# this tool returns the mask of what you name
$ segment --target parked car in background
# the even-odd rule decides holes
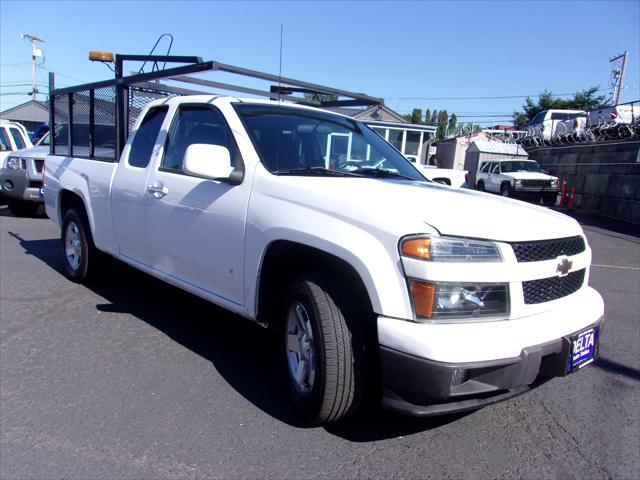
[[[29,138],[28,132],[24,126],[19,123],[0,119],[0,170],[4,167],[6,160],[10,153],[20,149],[33,147],[33,145]],[[2,182],[0,182],[0,200],[2,205],[5,200]]]
[[[44,137],[49,130],[49,126],[46,124],[41,124],[35,128],[31,136],[31,139],[34,144],[37,144],[40,140],[40,139]]]
[[[587,112],[580,110],[570,110],[553,109],[539,112],[529,123],[529,128],[533,133],[541,135],[545,139],[551,139],[555,133],[567,133],[564,127],[574,124],[576,119],[583,118]]]
[[[547,174],[543,173],[538,163],[532,160],[496,160],[482,163],[476,175],[476,185],[478,190],[498,193],[504,196],[538,201],[542,200],[546,206],[551,206],[556,203],[559,187],[558,178]]]
[[[414,163],[414,164],[423,175],[427,179],[455,187],[463,187],[466,183],[466,176],[468,172],[464,170],[440,168],[435,166],[418,164]]]
[[[47,133],[37,145],[30,148],[21,149],[10,153],[0,171],[0,183],[10,211],[13,215],[20,217],[33,216],[43,202],[42,189],[42,180],[44,164],[46,156],[49,152],[49,137]]]
[[[27,131],[25,127],[19,123],[4,120],[0,120],[0,167],[3,167],[3,162],[9,154],[11,152],[26,148],[31,148],[33,145],[30,139]]]
[[[588,113],[587,120],[587,125],[590,127],[596,127],[600,125],[614,126],[622,124],[626,124],[630,125],[640,120],[640,104],[623,104],[592,111]]]

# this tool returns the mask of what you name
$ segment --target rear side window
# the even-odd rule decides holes
[[[229,149],[232,166],[236,165],[237,146],[230,130],[223,115],[217,108],[210,106],[192,106],[188,105],[180,107],[168,137],[163,160],[161,165],[161,169],[182,173],[183,158],[188,146],[194,144],[206,144],[223,146]]]
[[[16,145],[17,149],[22,149],[26,148],[26,145],[19,131],[15,128],[10,128],[10,131]]]
[[[169,107],[165,107],[151,108],[143,120],[135,134],[131,147],[128,159],[129,165],[140,168],[146,168],[150,161],[154,146],[156,142],[159,132]]]
[[[11,144],[4,128],[0,128],[0,151],[11,151]]]

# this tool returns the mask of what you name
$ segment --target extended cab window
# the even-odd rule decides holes
[[[16,144],[17,149],[22,149],[26,148],[26,145],[19,131],[15,128],[10,128],[10,132],[14,140],[15,146]]]
[[[223,115],[217,108],[210,106],[192,106],[188,105],[180,107],[167,140],[164,157],[160,168],[182,173],[182,165],[184,156],[188,146],[192,144],[207,144],[223,146],[229,149],[232,166],[236,165],[237,146],[230,130]]]
[[[146,168],[150,161],[152,152],[158,136],[161,127],[169,107],[164,106],[150,109],[137,130],[131,146],[128,162],[132,167]]]

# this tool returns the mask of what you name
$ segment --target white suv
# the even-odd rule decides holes
[[[558,178],[542,172],[538,163],[532,160],[517,160],[496,160],[483,163],[476,175],[476,185],[478,190],[498,193],[507,197],[514,197],[539,201],[541,198],[546,206],[553,206],[556,202],[558,191]]]
[[[533,133],[541,135],[544,140],[549,140],[557,133],[568,133],[569,130],[577,128],[584,123],[586,112],[582,110],[570,110],[550,109],[552,110],[543,111],[537,114],[529,123],[528,129]]]

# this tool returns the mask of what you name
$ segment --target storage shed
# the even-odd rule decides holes
[[[476,140],[466,149],[464,168],[469,172],[468,183],[475,186],[476,172],[480,169],[485,162],[498,160],[521,159],[527,159],[528,155],[522,146],[514,143],[505,143],[497,141],[481,140]]]

